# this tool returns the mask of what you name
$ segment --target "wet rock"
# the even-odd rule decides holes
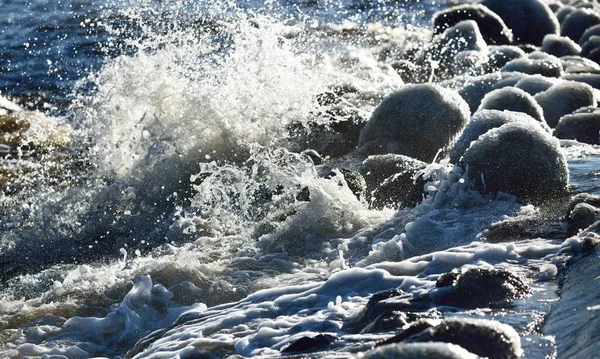
[[[489,62],[489,59],[486,54],[479,51],[462,51],[455,56],[453,62],[451,70],[455,74],[460,74],[477,75],[485,73]]]
[[[472,20],[476,22],[485,41],[490,44],[511,44],[513,39],[512,32],[498,15],[484,6],[479,4],[466,4],[457,6],[435,13],[433,17],[434,29],[435,35],[440,33],[464,20]]]
[[[402,154],[427,162],[432,161],[440,149],[448,147],[454,138],[462,129],[468,120],[469,116],[469,109],[467,104],[456,92],[431,84],[415,84],[404,86],[399,90],[385,98],[375,110],[372,116],[360,133],[359,146],[359,151],[366,155],[390,153]]]
[[[526,53],[521,49],[516,46],[504,45],[502,46],[489,46],[488,60],[487,65],[488,71],[493,72],[500,69],[510,61],[514,59],[526,57]]]
[[[572,139],[584,143],[599,145],[600,143],[600,113],[577,113],[563,116],[558,123],[554,131],[554,136],[560,139]]]
[[[332,344],[338,340],[338,337],[328,334],[319,334],[313,337],[303,337],[299,339],[282,350],[282,353],[307,352],[325,348],[329,345]]]
[[[520,58],[509,61],[506,65],[501,68],[501,71],[506,72],[519,72],[532,75],[537,74],[549,77],[560,77],[563,73],[562,62],[554,56],[539,52],[533,52],[525,58]]]
[[[426,163],[412,158],[400,155],[388,154],[370,156],[363,162],[360,170],[366,181],[366,186],[367,198],[373,207],[381,209],[386,206],[395,206],[399,203],[406,205],[413,205],[419,202],[422,198],[424,182],[421,178],[415,178],[416,173],[426,167]]]
[[[567,236],[574,236],[582,230],[587,228],[599,220],[600,212],[598,208],[591,205],[587,203],[577,203],[574,207],[569,213],[567,219]]]
[[[598,25],[591,26],[586,29],[581,36],[578,43],[581,47],[582,46],[593,36],[600,36],[600,24],[596,24]]]
[[[319,165],[323,163],[323,159],[320,154],[316,151],[312,149],[307,149],[303,151],[302,150],[302,154],[308,157],[312,161],[314,165]]]
[[[556,16],[558,21],[562,24],[562,23],[566,18],[569,15],[577,9],[573,6],[569,5],[564,5],[566,6],[561,7],[557,13],[556,11]]]
[[[544,116],[547,122],[550,127],[556,127],[560,118],[567,114],[569,114],[582,107],[591,106],[596,106],[597,100],[593,88],[587,84],[572,82],[562,82],[554,85],[545,91],[535,95],[535,100],[543,109]]]
[[[516,83],[515,87],[519,88],[533,96],[548,89],[560,80],[554,78],[550,78],[539,75],[530,75],[520,80]]]
[[[560,59],[562,63],[565,74],[591,73],[600,73],[600,65],[592,60],[579,56],[565,56]]]
[[[339,169],[344,178],[348,187],[359,200],[366,197],[366,193],[367,187],[365,179],[361,173],[357,171],[353,171],[348,169]],[[336,174],[335,172],[331,172],[326,178],[333,178]]]
[[[542,44],[541,51],[545,52],[554,56],[558,57],[574,55],[579,55],[581,48],[578,44],[569,38],[550,34],[544,37]]]
[[[418,83],[425,82],[428,76],[424,76],[425,72],[421,67],[408,60],[399,60],[391,64],[392,68],[399,74],[404,83]]]
[[[530,116],[540,123],[544,125],[546,124],[542,108],[531,95],[520,89],[513,87],[507,87],[495,90],[487,94],[483,99],[479,107],[479,110],[487,109],[490,110],[505,110],[524,113]]]
[[[485,193],[496,194],[500,192],[510,193],[522,201],[532,203],[541,203],[554,200],[566,194],[569,179],[566,161],[560,150],[559,142],[540,127],[523,123],[510,123],[489,131],[472,144],[462,157],[460,163],[464,168],[468,168],[468,175],[479,190]]]
[[[438,67],[434,72],[437,78],[448,78],[455,74],[451,71],[454,67],[455,59],[458,54],[465,51],[472,51],[487,55],[488,47],[480,32],[477,23],[472,20],[464,20],[445,30],[442,34],[434,36],[430,46],[426,48],[420,57],[420,62],[431,62],[432,59],[438,63]]]
[[[582,74],[567,74],[561,77],[566,80],[578,82],[585,83],[589,85],[598,90],[600,89],[600,74],[598,74],[580,73]]]
[[[517,43],[524,43],[536,45],[540,45],[546,34],[559,34],[559,24],[557,18],[545,2],[540,0],[484,0],[480,3],[487,7],[501,17],[506,25],[513,31],[514,41]]]
[[[333,108],[320,115],[324,117],[324,119],[306,124],[300,123],[293,123],[288,127],[289,137],[285,140],[288,142],[285,146],[296,152],[301,152],[308,149],[314,150],[322,156],[336,158],[348,153],[355,149],[358,142],[358,138],[361,130],[365,122],[363,118],[354,111],[341,108]]]
[[[594,11],[590,9],[578,8],[568,14],[562,22],[561,25],[561,35],[568,37],[575,42],[579,42],[581,37],[586,30],[591,27],[600,24],[600,16]]]
[[[588,193],[580,193],[572,197],[568,207],[567,213],[569,213],[574,209],[577,204],[584,203],[591,205],[595,207],[600,207],[600,195],[596,195]]]
[[[374,359],[426,359],[430,358],[445,359],[473,359],[478,358],[478,356],[457,345],[445,343],[418,343],[396,344],[390,344],[376,348],[370,351],[361,353],[357,358]]]
[[[434,295],[435,302],[440,305],[448,305],[460,308],[464,308],[468,309],[485,307],[485,308],[505,306],[513,300],[522,298],[531,293],[531,289],[524,279],[517,275],[506,270],[481,267],[471,267],[467,268],[456,269],[439,277],[436,283],[438,290]]]
[[[600,36],[593,35],[582,45],[581,56],[582,56],[591,60],[597,63],[600,62]]]
[[[448,81],[444,83],[444,86],[454,87],[454,82],[460,80],[461,82],[458,92],[464,100],[468,103],[471,113],[474,113],[478,108],[484,96],[491,91],[508,86],[512,83],[516,83],[526,75],[519,73],[506,73],[496,73],[475,77],[459,78],[452,81]]]
[[[515,359],[520,357],[523,353],[520,343],[520,338],[517,332],[510,326],[496,321],[480,319],[454,318],[449,318],[444,320],[438,325],[429,328],[408,338],[405,342],[444,342],[458,345],[470,352],[480,356],[492,359]]]
[[[380,333],[392,331],[396,331],[400,328],[402,328],[409,323],[408,315],[404,312],[391,310],[385,312],[378,316],[375,320],[368,324],[365,328],[361,330],[361,334],[368,333]]]
[[[508,219],[493,223],[485,232],[485,239],[490,243],[500,243],[513,242],[522,240],[540,238],[564,240],[566,233],[566,229],[563,223],[559,221],[549,220],[548,217],[542,217],[540,218]]]
[[[449,156],[451,163],[457,164],[464,153],[468,149],[472,142],[477,140],[482,135],[494,128],[496,128],[508,123],[523,121],[523,122],[532,121],[536,121],[532,117],[524,113],[519,112],[492,110],[483,109],[476,112],[469,122],[451,150]]]

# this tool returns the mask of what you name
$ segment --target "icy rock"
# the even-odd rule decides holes
[[[507,72],[519,72],[532,75],[534,74],[538,74],[549,77],[560,77],[563,73],[562,62],[557,57],[547,54],[539,52],[534,52],[529,54],[528,54],[526,58],[520,58],[512,60],[502,67],[500,71]]]
[[[508,123],[521,121],[525,122],[529,121],[533,122],[536,120],[524,113],[519,112],[492,110],[483,109],[476,112],[469,122],[451,150],[449,156],[451,163],[457,164],[464,153],[469,147],[471,143],[490,130],[501,126]]]
[[[467,171],[469,176],[479,190],[495,194],[499,192],[511,193],[523,202],[539,203],[551,200],[564,196],[567,190],[569,176],[566,161],[560,150],[559,142],[551,136],[539,126],[522,123],[510,123],[489,131],[472,144],[462,157],[460,163]]]
[[[434,14],[433,18],[435,35],[441,33],[448,28],[453,26],[464,20],[472,20],[476,22],[484,40],[490,44],[511,44],[513,39],[512,32],[498,15],[481,4],[464,4],[440,11]]]
[[[577,234],[578,232],[587,228],[593,224],[598,221],[600,212],[598,208],[591,205],[587,203],[578,203],[569,213],[567,219],[567,236],[572,236]]]
[[[600,113],[579,113],[575,114],[571,114],[563,116],[558,123],[554,131],[554,136],[560,139],[573,139],[583,143],[598,145],[600,144]]]
[[[424,72],[422,68],[410,61],[406,60],[399,60],[391,64],[392,68],[396,71],[403,81],[405,83],[420,83],[426,81],[426,77],[423,76]]]
[[[385,98],[375,110],[372,116],[360,133],[359,150],[366,155],[375,154],[394,153],[406,155],[427,162],[432,161],[439,150],[448,147],[467,122],[469,117],[469,107],[456,91],[449,90],[433,84],[415,84],[404,86],[399,90]]]
[[[531,289],[523,278],[506,270],[481,267],[466,268],[456,269],[440,276],[436,282],[439,292],[434,295],[436,303],[440,305],[448,305],[460,308],[497,307],[506,305],[511,301],[517,299],[522,298],[531,293]]]
[[[371,201],[374,208],[382,208],[386,206],[396,206],[399,202],[408,205],[413,205],[419,202],[422,198],[424,182],[421,178],[415,180],[416,173],[426,167],[426,163],[403,155],[387,154],[370,156],[363,162],[360,170],[366,180],[367,192],[367,199]]]
[[[594,90],[591,86],[581,83],[565,81],[554,85],[547,90],[538,94],[534,98],[543,110],[544,116],[548,125],[553,128],[556,127],[561,117],[565,115],[569,114],[582,107],[591,106],[595,106],[597,102]]]
[[[495,71],[501,68],[505,65],[511,60],[519,58],[526,57],[526,54],[523,50],[516,46],[506,45],[500,46],[489,46],[488,61],[487,66],[490,71]]]
[[[361,353],[355,358],[374,359],[423,359],[427,358],[448,359],[476,359],[478,356],[457,345],[445,343],[433,343],[419,343],[397,344],[390,344],[382,346],[367,352]]]
[[[573,6],[569,5],[566,5],[562,7],[556,12],[557,21],[558,20],[561,25],[566,18],[566,17],[576,10],[577,9]]]
[[[487,94],[480,103],[479,110],[487,109],[492,110],[505,110],[524,113],[532,117],[537,121],[545,125],[544,113],[541,106],[536,101],[533,96],[520,89],[513,87],[507,87],[495,90]]]
[[[322,164],[324,159],[323,158],[316,150],[311,149],[307,149],[301,152],[301,153],[310,159],[314,165],[318,165]]]
[[[584,83],[585,83],[591,86],[595,89],[599,90],[600,88],[600,74],[596,74],[592,73],[593,74],[586,73],[583,73],[579,74],[567,74],[563,76],[562,75],[562,79]]]
[[[593,61],[580,56],[565,56],[560,59],[565,73],[567,74],[590,73],[600,73],[600,65]]]
[[[486,357],[492,359],[515,359],[520,357],[523,353],[520,343],[520,338],[517,332],[510,326],[496,321],[481,319],[453,318],[449,318],[444,320],[440,323],[408,338],[405,342],[444,342],[458,345],[470,352],[482,357]]]
[[[519,73],[507,73],[495,73],[476,77],[455,79],[452,81],[448,81],[443,83],[444,86],[454,87],[454,82],[460,80],[461,82],[458,91],[462,98],[468,103],[471,113],[474,113],[478,108],[485,95],[490,91],[508,86],[512,83],[516,83],[526,75]]]
[[[574,55],[579,55],[581,48],[576,42],[567,37],[558,36],[553,34],[550,34],[545,36],[542,43],[541,50],[542,51],[557,57],[567,56]]]
[[[307,352],[322,349],[335,342],[338,338],[332,335],[328,334],[319,334],[313,337],[303,337],[297,340],[281,351],[284,353]]]
[[[567,15],[563,22],[561,24],[561,35],[568,37],[575,42],[579,42],[581,37],[588,28],[600,24],[600,15],[590,9],[578,8]]]
[[[288,148],[296,152],[301,152],[307,149],[311,149],[316,151],[323,156],[336,158],[350,152],[356,148],[360,131],[365,124],[365,120],[357,113],[351,110],[338,107],[334,107],[327,109],[322,115],[320,120],[305,124],[301,123],[293,123],[288,126],[289,137],[285,140],[289,142]]]
[[[485,73],[489,62],[489,58],[483,53],[479,51],[462,51],[455,56],[452,66],[452,72],[455,74],[465,74],[476,75]]]
[[[594,35],[589,38],[582,46],[581,55],[582,56],[596,62],[600,62],[600,36]]]
[[[338,170],[343,176],[346,183],[348,187],[357,198],[360,199],[364,198],[367,192],[367,184],[364,177],[360,172],[342,168]],[[329,172],[324,178],[330,179],[336,176],[336,172]]]
[[[557,18],[545,2],[541,0],[484,0],[480,3],[500,16],[508,27],[513,31],[514,41],[518,43],[524,43],[536,45],[540,45],[546,34],[559,34],[559,24]]]
[[[596,24],[598,25],[591,26],[587,28],[581,36],[578,43],[581,47],[582,46],[593,36],[600,36],[600,24]]]
[[[518,81],[515,86],[516,87],[528,93],[533,96],[539,93],[548,89],[560,80],[553,78],[549,78],[539,75],[529,75]]]

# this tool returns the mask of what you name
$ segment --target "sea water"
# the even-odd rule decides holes
[[[518,204],[510,195],[491,198],[471,190],[460,169],[443,160],[427,166],[424,200],[417,207],[375,210],[353,194],[339,170],[324,178],[308,157],[297,153],[297,143],[289,131],[293,126],[327,125],[351,112],[367,119],[383,97],[403,85],[388,59],[430,37],[430,15],[446,4],[432,1],[159,1],[91,2],[57,1],[2,2],[0,91],[26,108],[43,111],[51,121],[39,133],[52,135],[55,128],[68,128],[71,140],[66,148],[37,156],[3,159],[3,170],[19,173],[0,196],[0,261],[3,283],[0,295],[0,357],[85,357],[142,357],[209,356],[274,356],[300,338],[325,333],[338,338],[335,347],[319,356],[350,357],[389,337],[391,333],[356,334],[347,329],[374,293],[397,288],[417,296],[431,291],[440,275],[459,267],[503,268],[527,278],[532,293],[502,309],[447,310],[446,316],[493,319],[515,328],[526,358],[544,358],[556,355],[555,339],[539,330],[557,295],[557,274],[571,256],[583,252],[581,240],[554,237],[492,243],[485,238],[491,224],[503,220],[526,220],[540,215],[540,208]],[[572,188],[578,192],[600,193],[597,182],[598,148],[565,141],[562,148],[569,160]],[[343,96],[342,110],[328,117],[329,104],[318,102],[318,97],[336,85],[357,89]],[[358,165],[352,157],[339,161],[349,168]],[[298,199],[303,190],[310,194],[310,201]]]

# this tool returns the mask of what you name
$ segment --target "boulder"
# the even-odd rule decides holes
[[[464,20],[472,20],[476,22],[484,40],[489,44],[497,44],[499,45],[512,43],[513,39],[512,31],[506,25],[500,17],[488,8],[480,4],[465,4],[456,6],[435,13],[433,17],[434,29],[434,33],[438,34],[455,25]]]
[[[581,37],[588,28],[600,24],[600,16],[594,10],[583,8],[577,8],[577,9],[568,14],[561,24],[561,35],[568,37],[575,42],[579,42]]]
[[[538,125],[529,123],[516,122],[507,124],[489,131],[472,144],[463,155],[459,163],[465,169],[476,188],[485,193],[496,194],[500,192],[508,193],[516,196],[518,200],[528,203],[539,204],[557,199],[566,195],[568,187],[569,174],[566,161],[560,150],[560,143]]]
[[[505,110],[525,113],[532,117],[537,121],[545,125],[546,123],[543,110],[533,97],[521,89],[513,87],[507,87],[495,90],[487,94],[483,99],[479,107],[479,110],[487,109],[492,110]]]
[[[576,55],[579,55],[581,48],[576,42],[569,38],[552,34],[550,34],[545,36],[542,42],[541,51],[542,51],[557,57]]]
[[[548,90],[538,93],[534,98],[543,110],[544,116],[548,125],[553,128],[557,126],[559,119],[565,115],[569,114],[582,107],[591,106],[596,106],[597,100],[593,88],[587,84],[567,81],[563,81],[552,86]]]
[[[548,89],[560,80],[554,78],[550,78],[539,75],[530,75],[523,78],[516,83],[515,87],[516,87],[528,93],[533,96]]]
[[[461,132],[469,117],[469,107],[457,92],[432,84],[414,84],[405,86],[385,98],[375,110],[371,118],[361,131],[359,141],[359,151],[365,155],[392,153],[401,154],[428,162],[432,161],[440,149],[449,147],[456,135]]]
[[[529,54],[524,58],[520,58],[509,61],[506,65],[501,68],[501,71],[506,72],[519,72],[527,74],[538,74],[549,77],[560,77],[563,73],[562,62],[557,57],[540,52],[534,52]]]
[[[588,27],[580,37],[578,44],[582,46],[593,36],[600,36],[600,24],[599,24],[592,26]]]
[[[572,139],[584,143],[596,145],[600,145],[600,113],[578,113],[576,114],[570,114],[561,118],[554,131],[554,136],[560,139]]]
[[[460,159],[466,150],[470,147],[471,143],[490,130],[501,126],[508,123],[523,121],[524,122],[533,122],[536,120],[524,113],[518,112],[508,111],[488,110],[484,109],[476,112],[466,126],[464,130],[449,153],[450,162],[455,164],[459,163]]]
[[[555,15],[545,2],[541,0],[484,0],[480,3],[500,16],[508,27],[513,31],[514,41],[517,43],[523,43],[536,45],[540,45],[544,37],[548,34],[559,34],[559,23]]]

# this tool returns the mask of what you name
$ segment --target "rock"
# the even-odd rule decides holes
[[[477,75],[485,73],[489,62],[489,58],[483,53],[479,51],[463,51],[455,55],[451,70],[452,74],[460,74]]]
[[[565,18],[577,9],[573,6],[569,5],[565,5],[557,12],[556,13],[557,20],[558,20],[561,25]]]
[[[282,350],[282,353],[307,352],[322,349],[335,342],[339,339],[333,335],[327,334],[319,334],[313,337],[303,337],[297,340]]]
[[[562,75],[562,79],[584,83],[588,84],[589,85],[598,90],[600,90],[600,74],[599,74],[580,73],[582,74],[567,74],[563,76]]]
[[[542,44],[541,51],[548,53],[557,57],[567,56],[574,55],[579,55],[581,48],[578,44],[568,37],[564,37],[552,34],[549,34],[544,37]]]
[[[600,207],[600,195],[596,195],[588,193],[580,193],[574,196],[573,196],[569,204],[568,208],[567,213],[570,213],[574,209],[577,204],[584,203],[591,205],[595,207]]]
[[[598,25],[591,26],[587,28],[581,36],[578,43],[581,47],[582,46],[593,36],[600,36],[600,24],[596,24]]]
[[[470,352],[482,357],[486,357],[492,359],[519,359],[523,352],[521,347],[519,334],[510,326],[496,321],[481,319],[453,318],[449,318],[444,320],[438,325],[427,329],[408,338],[405,342],[444,342],[458,345]]]
[[[312,161],[314,165],[319,165],[323,163],[323,159],[320,154],[316,151],[312,149],[307,149],[301,152],[301,153],[307,157]]]
[[[559,34],[559,23],[555,15],[545,2],[541,0],[484,0],[480,3],[487,7],[492,11],[499,15],[507,26],[513,31],[514,41],[517,43],[523,43],[536,45],[540,45],[545,35],[550,34]]]
[[[405,86],[385,98],[375,110],[371,118],[361,131],[359,141],[359,151],[367,155],[376,154],[393,153],[406,155],[427,162],[432,161],[440,149],[446,148],[450,146],[454,138],[462,129],[468,120],[469,116],[469,108],[466,102],[456,92],[431,84],[416,84]]]
[[[600,57],[598,53],[600,46],[600,36],[596,35],[593,35],[583,44],[581,52],[581,56],[593,60],[591,61],[600,62]]]
[[[535,74],[539,74],[548,77],[560,77],[563,73],[562,62],[557,57],[547,54],[539,52],[534,52],[529,54],[528,54],[526,58],[520,58],[512,60],[502,67],[500,71],[507,72],[519,72],[532,75]]]
[[[586,84],[566,81],[555,84],[545,91],[537,94],[534,98],[543,110],[544,116],[549,126],[553,128],[557,126],[560,118],[565,115],[569,114],[582,107],[591,106],[596,106],[597,102],[593,88]]]
[[[477,140],[482,135],[494,128],[496,128],[508,123],[521,121],[525,122],[530,121],[537,121],[530,116],[521,112],[490,110],[483,109],[476,112],[469,122],[451,150],[449,156],[451,163],[457,164],[464,153],[468,149],[472,142]]]
[[[438,290],[434,295],[435,301],[438,305],[448,305],[466,309],[500,307],[505,306],[515,299],[519,299],[524,297],[531,293],[531,289],[524,279],[517,275],[506,270],[481,267],[471,267],[469,268],[456,269],[440,276],[435,284]]]
[[[370,201],[373,208],[381,209],[387,206],[396,206],[400,203],[407,205],[414,205],[421,201],[422,197],[424,182],[421,177],[415,180],[416,173],[426,167],[426,163],[406,156],[390,154],[369,156],[363,163],[360,170],[366,181],[366,185],[367,199]]]
[[[574,207],[569,213],[567,217],[567,236],[570,237],[575,235],[581,231],[587,228],[599,220],[600,211],[598,208],[591,205],[587,203],[577,203]]]
[[[340,173],[341,172],[348,187],[359,200],[366,197],[366,182],[364,178],[360,172],[346,169],[340,169]]]
[[[551,136],[539,126],[520,122],[507,124],[489,131],[483,135],[469,147],[460,160],[462,167],[468,170],[468,175],[474,183],[475,187],[484,192],[495,194],[499,192],[509,193],[516,196],[520,201],[537,204],[553,200],[566,194],[569,179],[566,161],[560,150],[559,142]]]
[[[561,118],[554,131],[554,136],[560,139],[572,139],[584,143],[600,145],[600,113],[579,113],[575,114],[570,114]]]
[[[519,88],[533,96],[540,92],[544,91],[548,89],[560,80],[553,78],[549,78],[539,75],[531,75],[523,78],[516,83],[515,87]]]
[[[374,359],[426,359],[430,358],[443,359],[476,359],[478,356],[457,345],[445,343],[418,343],[396,344],[390,344],[365,352],[364,351],[354,358]]]
[[[483,99],[479,107],[479,110],[487,109],[492,110],[505,110],[524,113],[532,117],[537,121],[545,125],[546,123],[543,110],[533,97],[524,91],[514,87],[507,87],[495,90],[487,94]]]
[[[497,70],[501,68],[505,65],[510,61],[514,59],[526,57],[526,53],[521,49],[516,46],[505,45],[501,46],[490,46],[489,48],[488,61],[487,66],[489,71],[492,72]]]
[[[458,78],[453,81],[461,81],[461,85],[458,90],[458,92],[463,99],[468,103],[471,113],[474,113],[478,108],[485,95],[492,90],[502,88],[518,81],[526,75],[519,73],[506,73],[495,73],[476,77]],[[452,82],[450,81],[443,84],[446,85],[452,86]]]
[[[565,56],[560,59],[565,73],[567,74],[588,73],[600,73],[600,65],[593,61],[580,56]]]
[[[421,67],[407,60],[399,60],[391,64],[392,68],[398,73],[404,83],[418,83],[425,82],[428,76],[424,76],[424,71]]]
[[[480,32],[477,23],[472,20],[464,20],[447,29],[441,34],[434,36],[430,46],[420,55],[420,62],[430,62],[433,60],[439,64],[439,68],[435,70],[435,75],[442,78],[454,76],[451,70],[454,66],[455,57],[460,53],[464,51],[475,51],[486,55],[488,50],[487,45]]]
[[[512,32],[498,15],[484,6],[479,4],[465,4],[456,6],[435,13],[433,17],[434,29],[434,33],[438,34],[443,32],[448,28],[453,26],[464,20],[472,20],[476,22],[484,40],[490,44],[510,44],[513,40]]]
[[[590,9],[578,8],[567,15],[561,24],[561,35],[568,37],[575,42],[579,42],[581,37],[586,30],[591,27],[600,24],[600,15]]]

